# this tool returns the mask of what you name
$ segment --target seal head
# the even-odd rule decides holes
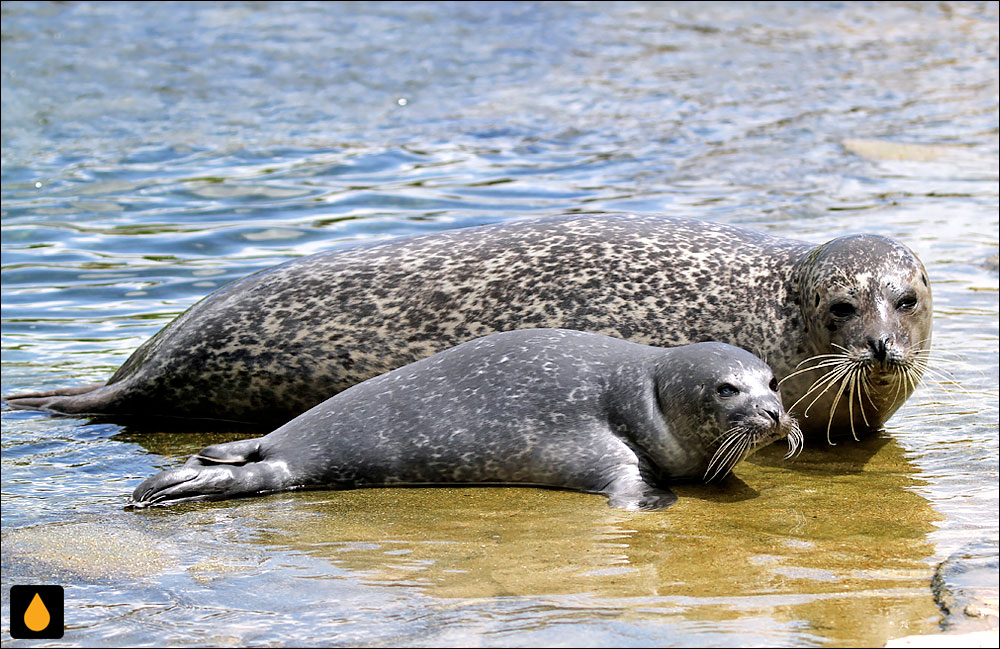
[[[931,343],[932,300],[928,278],[922,263],[908,248],[890,238],[874,235],[855,235],[835,239],[814,249],[803,261],[798,271],[801,313],[808,335],[810,354],[781,382],[786,391],[798,396],[788,409],[803,419],[823,423],[829,441],[832,431],[868,432],[879,429],[912,393],[922,377]]]
[[[789,457],[799,451],[802,439],[797,423],[784,409],[778,383],[770,368],[755,356],[722,343],[709,342],[677,347],[670,356],[659,361],[655,370],[658,406],[663,417],[671,417],[675,436],[684,439],[683,447],[689,454],[685,461],[671,463],[688,467],[689,472],[670,476],[674,478],[716,480],[725,477],[735,465],[757,450],[781,438],[789,437]],[[646,445],[655,446],[654,440],[642,440]]]

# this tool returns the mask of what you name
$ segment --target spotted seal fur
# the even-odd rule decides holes
[[[9,397],[8,405],[73,414],[128,413],[283,423],[349,386],[473,338],[495,332],[534,327],[558,327],[602,333],[660,347],[712,340],[730,343],[763,356],[782,380],[786,408],[799,414],[803,429],[812,434],[843,434],[877,429],[904,403],[921,375],[931,339],[931,292],[924,266],[908,248],[884,236],[850,235],[817,246],[748,229],[681,218],[626,215],[575,215],[462,229],[325,252],[293,260],[229,284],[200,301],[141,346],[104,385]]]
[[[224,498],[302,488],[437,484],[507,484],[551,486],[607,495],[612,506],[634,510],[662,509],[677,500],[666,485],[679,480],[712,479],[726,475],[738,461],[762,446],[787,436],[791,453],[800,447],[801,433],[781,403],[778,384],[769,367],[751,353],[722,343],[702,343],[665,350],[597,334],[555,329],[530,329],[493,334],[458,346],[347,389],[264,437],[208,446],[180,467],[153,476],[134,490],[132,506]]]

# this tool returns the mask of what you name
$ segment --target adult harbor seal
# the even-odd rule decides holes
[[[787,436],[791,454],[801,447],[801,432],[782,406],[777,382],[768,366],[750,353],[722,343],[703,343],[671,349],[651,347],[596,334],[556,329],[531,329],[494,334],[468,342],[347,389],[264,437],[208,446],[180,467],[162,472],[143,482],[133,493],[133,506],[222,498],[302,488],[438,484],[513,484],[558,487],[607,495],[611,505],[626,509],[661,510],[677,499],[665,486],[673,481],[720,478],[755,449]]]
[[[495,332],[532,327],[558,327],[603,333],[659,347],[713,340],[730,343],[763,356],[782,380],[786,409],[800,415],[804,431],[823,435],[878,429],[912,393],[926,363],[931,337],[931,292],[924,266],[905,246],[883,236],[846,236],[818,246],[736,227],[679,218],[623,215],[576,215],[469,228],[316,254],[273,267],[228,285],[199,302],[138,348],[105,385],[9,397],[8,405],[74,414],[130,414],[212,418],[280,424],[352,385],[473,338]]]

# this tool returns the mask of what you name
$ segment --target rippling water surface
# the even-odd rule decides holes
[[[816,243],[859,230],[897,237],[924,259],[934,286],[937,372],[874,440],[810,450],[787,464],[770,448],[720,488],[680,487],[680,503],[665,512],[641,515],[610,510],[599,496],[530,489],[421,489],[302,493],[140,512],[122,511],[127,496],[140,480],[212,442],[246,435],[225,430],[162,433],[117,424],[3,409],[3,635],[9,642],[9,585],[60,582],[68,594],[64,644],[519,645],[867,645],[938,628],[943,618],[929,587],[935,565],[953,554],[954,582],[996,607],[998,511],[998,15],[996,3],[96,3],[4,3],[2,10],[3,393],[105,380],[143,341],[195,301],[233,279],[291,258],[358,241],[569,212],[633,212],[679,215],[747,226]],[[973,629],[977,620],[949,618],[944,623]]]

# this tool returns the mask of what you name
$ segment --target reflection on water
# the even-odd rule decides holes
[[[241,643],[285,638],[301,597],[287,600],[288,590],[297,588],[328,609],[320,627],[297,636],[303,643],[322,642],[326,632],[340,637],[342,627],[386,619],[396,640],[424,644],[459,642],[479,634],[488,620],[513,627],[491,630],[498,642],[515,632],[527,644],[551,624],[605,619],[633,625],[665,625],[660,637],[684,641],[688,633],[712,625],[767,619],[768,628],[755,631],[770,640],[878,645],[897,635],[934,630],[939,611],[928,595],[930,543],[926,537],[939,517],[913,489],[912,469],[896,442],[883,436],[852,447],[847,453],[808,449],[793,467],[782,463],[779,449],[769,449],[758,462],[746,464],[739,477],[720,487],[679,487],[680,503],[661,514],[635,514],[609,508],[601,496],[542,489],[382,489],[284,494],[264,498],[147,510],[136,516],[116,513],[100,524],[88,520],[17,529],[4,536],[6,563],[21,578],[40,570],[63,578],[123,582],[143,578],[177,586],[186,600],[171,605],[198,610],[210,600],[241,601],[234,591],[264,579],[279,591],[255,594],[253,609],[274,612],[280,622],[264,635],[245,636],[239,619],[212,624]],[[562,633],[575,644],[593,645],[589,632],[574,628]],[[344,593],[363,593],[364,605],[342,599]],[[431,631],[447,620],[447,634]]]
[[[929,587],[935,563],[952,556],[941,575],[961,602],[995,588],[997,523],[998,419],[998,17],[995,3],[878,4],[620,3],[3,4],[2,152],[3,393],[105,380],[138,345],[196,300],[230,281],[296,256],[351,243],[570,211],[663,213],[746,225],[815,243],[860,230],[897,237],[922,257],[934,285],[936,374],[874,439],[807,451],[788,463],[772,448],[743,464],[723,486],[678,486],[679,504],[662,513],[632,514],[609,509],[601,496],[532,489],[422,489],[307,492],[138,512],[121,510],[137,482],[205,446],[254,434],[202,422],[178,432],[175,422],[109,422],[3,410],[3,598],[12,584],[58,582],[67,588],[67,644],[630,645],[871,644],[936,628],[941,618]]]

